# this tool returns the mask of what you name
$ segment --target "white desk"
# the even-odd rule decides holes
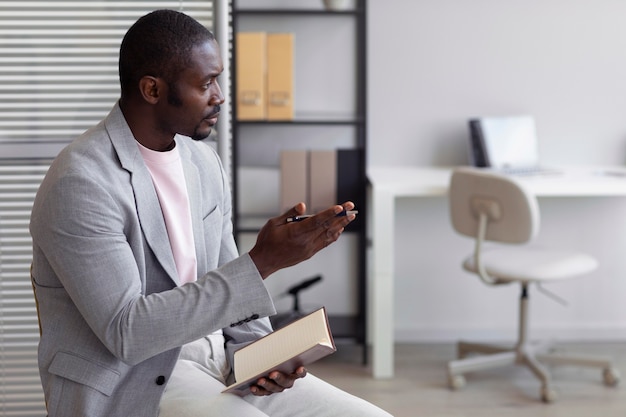
[[[369,218],[371,222],[372,254],[368,268],[370,286],[368,297],[370,305],[370,323],[369,327],[371,331],[373,376],[377,378],[388,378],[394,375],[394,322],[393,318],[394,292],[394,239],[395,205],[396,199],[406,197],[441,197],[446,195],[452,168],[436,167],[372,167],[367,170],[370,184]],[[575,197],[626,196],[626,167],[564,167],[560,175],[536,176],[518,176],[537,196],[548,197]]]

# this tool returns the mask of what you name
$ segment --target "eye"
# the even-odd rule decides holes
[[[216,84],[216,78],[211,78],[207,83],[203,85],[203,89],[209,89],[212,85]]]

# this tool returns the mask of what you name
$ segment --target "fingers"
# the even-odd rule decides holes
[[[278,217],[281,221],[281,223],[284,223],[287,218],[302,215],[306,212],[306,206],[304,202],[300,202],[284,213],[280,216]]]
[[[312,257],[315,253],[336,241],[349,223],[355,219],[355,214],[345,214],[354,208],[354,203],[346,202],[340,205],[336,205],[310,217],[302,216],[306,210],[305,203],[299,203],[282,215],[271,219],[262,227],[257,236],[257,240],[253,248],[248,252],[263,279],[281,269],[292,266]],[[296,217],[298,216],[307,217],[289,221],[288,217]]]
[[[259,378],[256,385],[251,386],[250,390],[253,395],[260,396],[265,396],[281,392],[292,387],[297,379],[302,378],[308,373],[304,367],[299,367],[293,374],[287,374],[276,371],[270,373],[268,377]]]
[[[348,212],[354,210],[354,204],[351,202],[347,202],[341,205],[336,205],[320,212],[311,217],[316,222],[308,222],[309,227],[328,227],[339,224],[344,227],[357,217],[353,214],[344,215]]]
[[[349,201],[342,204],[343,210],[348,211],[353,210],[355,207],[354,203],[350,201]]]
[[[336,206],[330,209],[324,211],[315,216],[314,215],[315,222],[311,222],[313,227],[319,230],[326,243],[329,244],[337,240],[348,224],[356,218],[355,214],[343,215],[338,215],[354,209],[354,205],[352,203],[340,206]]]
[[[321,249],[326,247],[336,241],[343,232],[345,227],[357,217],[353,214],[340,216],[339,214],[352,210],[355,205],[351,202],[347,202],[343,204],[331,207],[301,222],[302,230],[310,235],[315,242],[314,246]]]
[[[349,201],[340,205],[336,205],[329,208],[316,214],[304,214],[306,211],[306,205],[301,202],[280,216],[273,218],[273,222],[284,223],[290,223],[301,222],[310,218],[314,218],[315,222],[310,221],[305,224],[308,227],[300,226],[300,231],[309,231],[315,228],[323,227],[328,228],[332,225],[340,223],[343,227],[356,218],[355,214],[351,213],[355,205]]]

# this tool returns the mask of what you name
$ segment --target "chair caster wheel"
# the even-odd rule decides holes
[[[607,368],[603,370],[603,380],[605,385],[608,386],[616,386],[619,384],[621,377],[620,379],[620,374],[618,370],[614,368]]]
[[[460,389],[464,387],[466,383],[466,381],[463,375],[450,375],[448,379],[449,388],[453,390],[457,390]]]
[[[541,390],[541,400],[545,403],[551,403],[557,400],[557,393],[553,389],[546,387],[542,387]]]

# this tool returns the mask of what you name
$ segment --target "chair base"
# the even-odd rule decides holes
[[[448,382],[451,389],[461,389],[465,384],[464,374],[469,372],[492,369],[512,365],[519,365],[527,367],[541,382],[540,396],[543,402],[549,403],[556,400],[557,395],[552,387],[550,374],[543,363],[554,365],[567,365],[593,367],[602,369],[604,384],[608,386],[616,386],[620,380],[619,372],[613,365],[612,361],[608,358],[575,356],[553,353],[553,347],[547,343],[532,345],[528,343],[523,343],[513,348],[507,348],[486,344],[463,342],[458,343],[458,359],[448,362]],[[477,356],[468,356],[472,353],[479,353]]]

